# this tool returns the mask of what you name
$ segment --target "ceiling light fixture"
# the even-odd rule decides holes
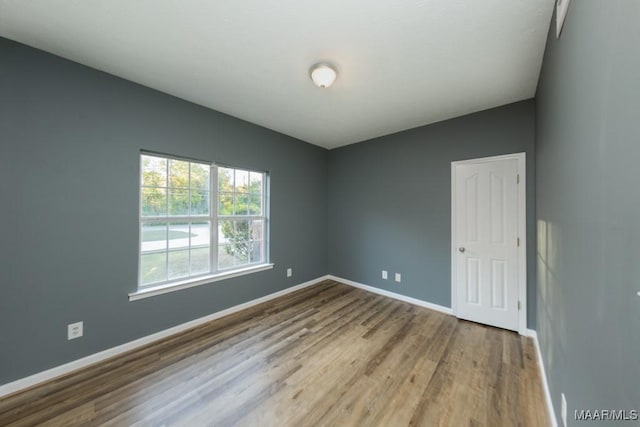
[[[326,63],[319,63],[312,66],[310,70],[310,76],[313,81],[318,87],[322,88],[326,88],[332,85],[335,80],[337,76],[336,70],[330,65]]]

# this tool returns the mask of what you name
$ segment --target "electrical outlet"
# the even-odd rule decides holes
[[[401,274],[399,273],[395,273],[395,281],[399,283],[401,282]]]
[[[68,325],[68,340],[78,338],[83,336],[83,322],[81,321],[82,322],[73,323]]]
[[[382,270],[382,279],[387,280],[388,278],[388,272],[386,270]]]
[[[566,398],[564,393],[562,393],[561,396],[561,416],[563,424],[564,427],[567,427],[567,405]]]
[[[288,268],[287,271],[287,277],[292,277],[292,268]]]

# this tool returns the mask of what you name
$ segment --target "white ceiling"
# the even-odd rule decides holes
[[[95,68],[327,148],[332,148],[533,97],[535,92],[554,0],[277,0],[0,0],[0,35]],[[339,69],[337,82],[329,89],[318,89],[309,78],[309,66],[320,61],[332,62]]]

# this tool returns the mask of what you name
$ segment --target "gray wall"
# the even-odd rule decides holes
[[[28,375],[326,274],[327,268],[326,223],[327,187],[327,151],[294,139],[7,40],[0,38],[0,237],[0,385]],[[141,148],[271,172],[271,258],[277,267],[267,271],[129,303],[127,294],[136,289],[138,246],[138,158]],[[66,324],[82,320],[85,325],[85,337],[71,341],[66,340]],[[294,268],[293,278],[286,279],[285,268]]]
[[[450,249],[451,233],[451,161],[522,152],[527,152],[528,316],[529,327],[535,328],[535,297],[534,144],[534,102],[529,100],[340,148],[329,152],[329,272],[334,275],[444,306],[451,307]],[[402,273],[402,284],[393,282],[393,272]],[[382,269],[390,271],[390,281],[381,279]]]
[[[538,332],[556,414],[560,420],[560,393],[566,393],[571,426],[574,409],[640,409],[640,299],[636,294],[640,289],[640,185],[637,172],[640,155],[640,1],[581,0],[571,2],[562,37],[557,41],[554,26],[549,36],[537,98],[537,135],[536,139],[538,250]]]

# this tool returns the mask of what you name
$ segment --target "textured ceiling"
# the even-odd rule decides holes
[[[535,92],[554,0],[281,0],[273,3],[262,0],[0,0],[0,35],[92,67],[327,148],[332,148],[533,97]],[[309,79],[309,67],[320,60],[334,63],[339,74],[334,86],[319,90]]]

